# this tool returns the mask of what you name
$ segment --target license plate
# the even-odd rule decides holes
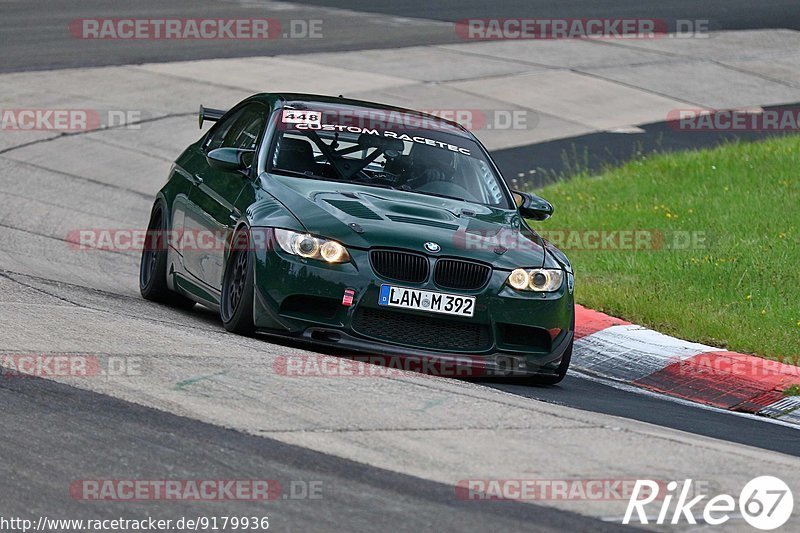
[[[382,285],[378,302],[382,306],[386,306],[420,310],[467,317],[473,317],[476,297],[445,294],[441,293],[387,285]]]

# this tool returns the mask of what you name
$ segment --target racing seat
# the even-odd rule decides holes
[[[280,145],[275,165],[276,168],[302,173],[308,172],[317,173],[317,164],[314,158],[313,147],[309,142],[303,139],[285,137],[280,140]]]

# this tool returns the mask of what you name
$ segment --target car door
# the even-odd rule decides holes
[[[189,194],[189,200],[184,220],[184,230],[181,242],[185,268],[193,276],[215,291],[220,291],[224,267],[224,246],[241,214],[235,206],[238,197],[250,178],[250,171],[234,172],[219,170],[211,167],[205,157],[208,152],[217,148],[227,147],[255,150],[262,134],[268,117],[268,108],[259,103],[250,103],[235,111],[218,123],[193,157],[191,168],[195,184]],[[250,164],[255,160],[255,155],[245,156],[245,161]]]

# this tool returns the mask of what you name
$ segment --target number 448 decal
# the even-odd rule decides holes
[[[312,124],[319,125],[321,120],[321,113],[313,111],[301,110],[282,110],[282,122],[292,124]]]

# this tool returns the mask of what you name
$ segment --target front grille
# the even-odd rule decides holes
[[[429,266],[428,260],[424,255],[388,250],[375,250],[370,253],[370,260],[374,271],[379,275],[386,278],[399,281],[417,283],[423,282],[428,278]]]
[[[441,259],[436,262],[434,273],[434,280],[437,285],[445,288],[469,290],[478,289],[484,286],[489,279],[492,268],[486,265],[463,260],[451,259]]]
[[[371,308],[362,308],[356,312],[353,322],[353,329],[361,334],[386,341],[410,346],[457,352],[462,351],[478,351],[490,347],[491,339],[489,329],[486,325],[460,322]]]

